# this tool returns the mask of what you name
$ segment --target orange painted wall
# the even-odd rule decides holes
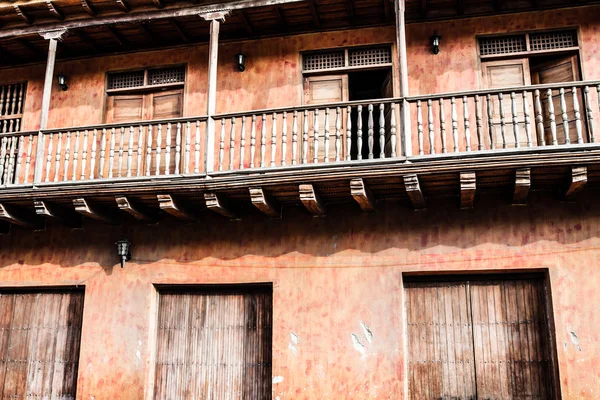
[[[326,218],[312,218],[303,208],[286,208],[282,219],[270,220],[248,208],[241,221],[227,221],[208,212],[200,225],[162,222],[156,226],[107,227],[86,221],[83,230],[70,230],[54,226],[42,233],[16,229],[9,235],[0,237],[0,280],[2,286],[85,285],[85,300],[78,386],[78,399],[139,399],[149,394],[156,318],[154,311],[157,297],[153,284],[174,283],[272,282],[274,294],[273,375],[284,379],[273,386],[273,398],[286,399],[368,398],[397,399],[404,398],[403,286],[401,273],[413,271],[439,272],[532,269],[549,269],[563,399],[596,399],[600,388],[600,323],[597,270],[600,259],[600,200],[591,196],[579,204],[551,203],[532,197],[530,207],[518,208],[481,199],[474,211],[460,211],[454,205],[435,203],[426,211],[416,213],[393,202],[382,204],[377,214],[363,214],[355,204],[334,207]],[[124,235],[132,242],[133,259],[120,269],[113,242]],[[371,344],[366,340],[359,322],[364,321],[375,335]],[[364,347],[364,356],[354,347],[351,336],[354,332]],[[291,332],[300,337],[295,351],[289,348]],[[580,348],[572,342],[570,331],[578,336]]]

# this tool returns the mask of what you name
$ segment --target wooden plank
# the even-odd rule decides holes
[[[412,204],[415,209],[422,209],[426,207],[426,203],[420,185],[418,177],[415,173],[410,175],[405,175],[403,178],[405,186],[406,191]]]
[[[157,199],[159,203],[160,209],[181,220],[194,222],[198,220],[198,218],[175,199],[174,199],[172,195],[166,194],[158,194]]]
[[[101,210],[90,206],[85,198],[76,198],[72,201],[76,212],[86,217],[112,225],[119,225],[119,220],[109,212],[105,210]]]
[[[46,4],[50,13],[54,16],[59,20],[64,20],[64,15],[60,9],[54,4],[52,0],[46,0]]]
[[[300,184],[299,187],[299,191],[300,199],[303,204],[310,213],[314,216],[326,216],[326,207],[324,203],[312,184]]]
[[[565,194],[565,198],[569,199],[578,193],[582,191],[585,186],[587,182],[587,167],[583,166],[573,167],[571,169],[570,184]]]
[[[136,206],[133,206],[130,201],[126,196],[116,196],[115,199],[119,209],[129,214],[138,220],[150,223],[155,223],[156,219],[149,215],[149,213],[145,211]]]
[[[515,176],[515,185],[513,197],[513,205],[524,205],[526,204],[531,185],[531,169],[527,168],[523,169],[517,169]]]
[[[50,219],[55,220],[67,226],[74,228],[81,228],[82,219],[80,215],[69,211],[65,209],[60,208],[50,205],[48,202],[40,200],[34,200],[34,206],[36,213],[38,216]]]
[[[256,207],[266,215],[272,218],[280,218],[282,209],[280,205],[276,203],[273,199],[266,195],[262,187],[250,187],[249,190],[251,200],[253,205]]]
[[[33,22],[31,18],[27,15],[19,5],[13,5],[14,9],[17,15],[28,24],[31,25]]]
[[[36,217],[27,215],[4,204],[0,204],[0,219],[15,225],[21,226],[27,228],[39,229],[43,229],[44,227],[43,221],[40,220]]]
[[[368,212],[372,212],[376,210],[375,201],[371,193],[371,192],[362,179],[352,179],[350,182],[350,188],[351,194],[363,211]]]
[[[217,195],[219,194],[213,192],[209,192],[204,194],[204,198],[208,209],[213,211],[228,218],[237,218],[238,214],[232,210],[227,204],[222,195]]]
[[[466,209],[473,208],[474,204],[476,189],[476,172],[460,172],[460,188],[461,208]]]
[[[97,13],[95,9],[92,5],[88,0],[80,0],[81,2],[81,4],[84,9],[90,16],[95,17]]]

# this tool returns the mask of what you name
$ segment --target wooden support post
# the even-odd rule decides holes
[[[28,216],[18,211],[13,209],[9,206],[0,203],[0,220],[8,222],[11,224],[18,225],[27,228],[32,228],[36,230],[44,229],[44,223],[37,218],[33,216]]]
[[[515,185],[513,199],[513,205],[523,205],[527,204],[528,195],[530,190],[531,184],[531,171],[529,167],[524,169],[520,169],[516,171],[515,180]]]
[[[587,167],[583,166],[576,167],[572,167],[571,172],[571,179],[570,184],[565,195],[565,199],[571,199],[584,188],[587,182]]]
[[[157,197],[161,210],[162,210],[175,217],[182,220],[191,222],[195,222],[199,219],[189,211],[169,194],[158,194]]]
[[[299,187],[299,191],[300,199],[303,204],[309,212],[315,216],[326,216],[326,208],[325,204],[321,199],[312,184],[301,184]]]
[[[473,208],[474,204],[476,189],[476,172],[460,172],[460,188],[461,208],[466,209]]]
[[[202,15],[204,19],[210,22],[209,60],[208,67],[207,100],[207,118],[205,157],[205,170],[207,174],[214,170],[215,152],[215,123],[213,117],[216,111],[217,77],[218,53],[218,45],[220,26],[221,21],[224,21],[225,17],[229,15],[230,11],[222,11],[218,12],[214,12]]]
[[[363,211],[367,212],[371,212],[375,211],[375,202],[373,197],[370,191],[362,179],[358,178],[359,179],[352,179],[350,182],[350,186],[351,194]]]
[[[417,174],[412,174],[410,175],[405,175],[403,178],[406,190],[409,198],[412,204],[415,209],[422,209],[426,208],[426,202],[420,186],[419,180]]]
[[[154,223],[157,221],[146,212],[141,210],[137,207],[134,207],[126,196],[116,196],[115,199],[119,209],[129,214],[139,221],[150,223]]]
[[[203,194],[205,199],[207,208],[219,214],[232,219],[238,217],[237,213],[231,210],[229,206],[227,205],[225,200],[219,195],[212,192]]]
[[[400,96],[405,99],[409,94],[409,89],[407,53],[406,40],[405,15],[405,0],[395,0],[396,28],[396,41],[398,52],[398,59],[400,82]],[[400,105],[400,122],[402,146],[402,156],[407,157],[412,156],[412,144],[410,128],[410,111],[408,102],[403,99]]]
[[[45,218],[54,220],[59,222],[67,226],[74,228],[81,228],[82,224],[82,219],[81,215],[62,209],[52,206],[44,201],[38,200],[34,200],[34,207],[37,215]]]
[[[255,188],[250,187],[249,191],[252,203],[256,207],[266,215],[272,218],[277,218],[281,217],[281,206],[277,204],[270,198],[265,194],[263,189],[259,187]]]
[[[76,198],[72,200],[76,212],[86,217],[112,225],[118,225],[119,223],[117,218],[111,214],[104,211],[101,211],[95,208],[90,206],[85,198]]]

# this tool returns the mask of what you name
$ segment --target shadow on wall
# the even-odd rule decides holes
[[[86,220],[83,229],[73,230],[57,225],[49,225],[45,231],[37,232],[14,227],[9,235],[0,236],[0,268],[16,264],[37,265],[48,263],[66,267],[90,263],[104,267],[113,266],[118,263],[115,241],[124,236],[132,242],[133,262],[143,264],[169,260],[176,263],[199,262],[210,259],[219,262],[236,260],[242,263],[244,257],[287,260],[285,266],[293,266],[292,259],[331,258],[338,256],[351,256],[360,259],[373,256],[401,258],[410,254],[433,255],[457,253],[465,251],[485,251],[489,255],[495,251],[520,250],[530,246],[549,252],[566,245],[581,244],[588,247],[594,245],[590,240],[600,238],[600,200],[589,192],[574,204],[548,199],[547,195],[539,201],[533,193],[527,207],[517,207],[507,204],[505,200],[480,198],[473,210],[458,210],[455,199],[432,200],[428,209],[415,212],[394,201],[379,203],[377,212],[370,214],[361,212],[356,204],[330,205],[327,218],[313,218],[301,207],[284,207],[282,219],[268,219],[249,204],[244,204],[241,220],[229,221],[205,209],[200,223],[187,224],[172,220],[167,216],[157,225],[127,224],[115,227]]]

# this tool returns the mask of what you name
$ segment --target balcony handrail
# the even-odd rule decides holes
[[[33,135],[37,135],[39,132],[39,130],[28,130],[30,131],[26,131],[10,132],[0,133],[0,138],[7,137],[16,137]]]

